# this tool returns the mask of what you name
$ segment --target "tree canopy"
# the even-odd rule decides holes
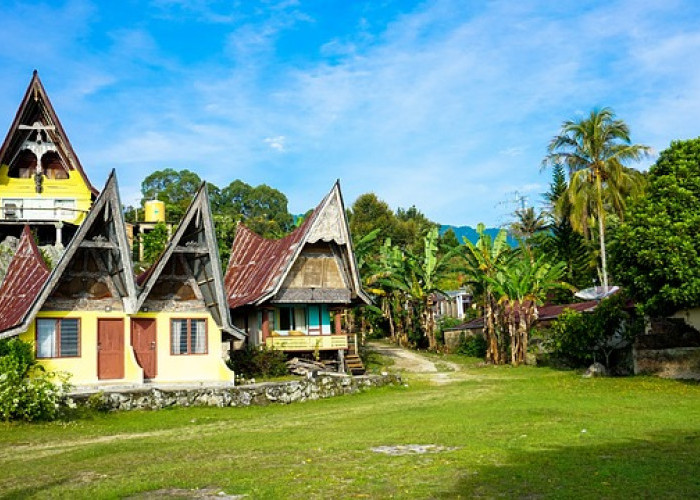
[[[641,302],[647,312],[654,315],[670,315],[677,310],[700,305],[700,138],[673,142],[670,147],[662,152],[656,163],[649,169],[646,196],[637,200],[631,209],[625,222],[618,228],[616,240],[612,248],[614,273],[629,290],[635,299]]]
[[[141,185],[141,192],[143,196],[143,201],[159,199],[164,202],[168,220],[173,221],[179,221],[184,214],[195,193],[202,181],[196,173],[186,169],[178,171],[170,168],[153,172],[145,178]]]
[[[596,220],[598,227],[598,239],[600,246],[600,269],[604,287],[608,285],[605,237],[605,218],[608,211],[621,214],[625,207],[625,200],[628,195],[634,192],[640,182],[640,177],[632,170],[625,168],[625,163],[638,160],[647,155],[650,150],[647,146],[631,143],[629,129],[625,122],[615,118],[614,112],[610,108],[592,109],[588,117],[576,121],[570,120],[564,122],[559,133],[550,142],[544,165],[563,165],[568,167],[570,180],[567,192],[568,201],[571,205],[571,225],[589,239],[591,222]]]

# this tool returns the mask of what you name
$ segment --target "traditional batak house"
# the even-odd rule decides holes
[[[8,236],[19,236],[24,225],[30,225],[41,243],[62,246],[68,242],[84,219],[98,192],[91,184],[74,151],[38,76],[35,71],[14,120],[0,149],[0,243]]]
[[[370,303],[362,289],[339,185],[337,182],[331,191],[301,225],[289,235],[279,240],[266,239],[254,233],[242,224],[238,226],[225,276],[225,285],[234,325],[248,333],[248,342],[255,346],[264,345],[272,349],[296,353],[337,354],[342,370],[348,347],[348,332],[343,331],[341,317],[346,309],[355,305]]]
[[[137,359],[143,368],[145,378],[153,380],[179,381],[186,380],[233,381],[233,372],[229,370],[222,357],[222,345],[234,339],[243,340],[246,334],[231,326],[208,195],[203,183],[173,236],[155,264],[136,280],[142,286],[137,305],[138,313],[131,318],[132,345]]]
[[[157,263],[144,278],[144,287],[139,295],[135,282],[114,171],[53,271],[49,273],[27,229],[23,232],[19,251],[9,265],[7,278],[0,288],[0,338],[15,336],[35,344],[37,360],[49,370],[68,372],[74,385],[141,384],[148,379],[155,382],[233,381],[233,373],[225,369],[221,356],[222,331],[228,324],[228,316],[221,313],[227,309],[211,305],[217,300],[223,305],[225,299],[217,258],[212,259],[216,248],[208,205],[199,193],[175,236]],[[177,268],[171,273],[168,266],[174,261],[187,263],[189,270]],[[209,282],[219,293],[220,299],[203,290]],[[177,278],[190,287],[191,293],[173,284]],[[187,313],[177,307],[180,300],[185,301]],[[25,282],[32,278],[31,287]]]

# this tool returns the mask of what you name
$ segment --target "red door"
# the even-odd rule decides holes
[[[124,377],[124,321],[121,319],[98,319],[98,379],[120,379]]]
[[[145,379],[154,379],[157,373],[156,368],[157,351],[156,336],[156,319],[149,319],[142,318],[138,319],[132,319],[131,324],[131,341],[137,361],[143,369]]]

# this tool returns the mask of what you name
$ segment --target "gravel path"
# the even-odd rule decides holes
[[[453,382],[454,380],[451,374],[460,371],[460,366],[454,363],[446,361],[439,361],[440,368],[446,367],[449,371],[439,370],[437,365],[433,361],[417,352],[406,349],[398,346],[377,342],[369,342],[368,345],[371,349],[383,356],[391,358],[394,362],[393,368],[401,371],[419,374],[429,374],[432,382],[439,384],[443,384]]]

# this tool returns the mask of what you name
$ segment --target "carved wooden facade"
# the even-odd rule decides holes
[[[0,150],[0,242],[8,235],[18,236],[23,225],[30,225],[38,234],[43,243],[62,244],[68,242],[75,232],[77,225],[83,222],[97,191],[91,184],[70,143],[37,73],[35,71]]]
[[[291,234],[281,240],[269,240],[256,235],[242,225],[238,228],[225,278],[226,288],[235,325],[246,331],[253,345],[263,344],[283,351],[313,351],[322,350],[341,351],[347,349],[347,333],[341,325],[341,314],[347,307],[370,302],[362,289],[354,256],[339,184],[335,184],[333,188],[306,220]]]

